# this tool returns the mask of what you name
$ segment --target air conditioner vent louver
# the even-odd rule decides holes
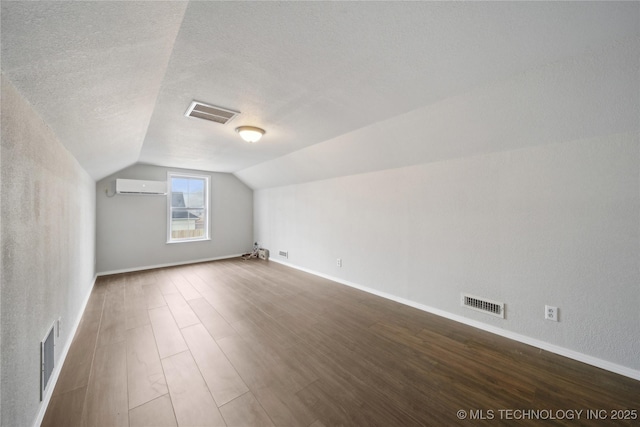
[[[466,294],[462,294],[462,305],[468,308],[490,314],[497,317],[504,318],[504,303],[492,301],[487,299],[477,297]]]
[[[225,124],[229,122],[239,114],[239,112],[215,106],[202,103],[197,101],[193,101],[185,113],[185,116],[190,117],[194,117],[218,123]]]

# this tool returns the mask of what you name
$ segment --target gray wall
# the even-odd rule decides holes
[[[138,269],[239,255],[251,249],[253,241],[253,191],[231,174],[194,171],[187,171],[179,169],[137,164],[105,178],[97,183],[97,272],[102,273]],[[205,174],[211,176],[210,212],[211,218],[210,241],[167,244],[167,196],[121,195],[107,197],[106,190],[116,178],[167,181],[167,171],[185,172]]]
[[[257,191],[255,195],[256,240],[276,257],[279,250],[289,251],[289,259],[279,259],[333,277],[627,367],[640,371],[640,328],[639,220],[640,216],[638,135],[626,134],[538,147]],[[502,320],[460,307],[461,291],[507,303],[507,316]],[[544,304],[560,307],[560,323],[552,323],[543,319]],[[336,258],[343,258],[343,268],[336,267]]]
[[[3,76],[2,80],[1,187],[2,298],[0,305],[2,350],[1,355],[1,425],[8,427],[32,425],[40,409],[40,362],[39,343],[56,319],[62,317],[61,337],[56,341],[56,360],[72,338],[71,331],[80,316],[94,281],[95,227],[95,183],[60,142],[27,102]]]
[[[637,265],[640,258],[640,112],[639,47],[636,39],[603,50],[558,62],[455,97],[259,165],[236,174],[255,188],[254,193],[256,240],[273,253],[275,259],[436,310],[444,314],[538,342],[640,379],[640,272]],[[507,303],[507,318],[502,320],[460,307],[461,291]],[[543,320],[544,304],[560,307],[559,323]],[[313,167],[303,169],[296,166],[313,159]],[[279,250],[289,251],[289,260],[277,257]],[[336,267],[336,257],[343,259],[343,268]]]

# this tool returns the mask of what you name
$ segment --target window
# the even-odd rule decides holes
[[[199,175],[190,175],[174,173],[168,173],[169,196],[168,201],[168,243],[209,240],[209,176]]]

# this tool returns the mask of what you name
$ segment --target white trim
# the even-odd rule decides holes
[[[92,283],[83,302],[75,320],[73,323],[71,323],[72,328],[69,332],[66,344],[59,357],[49,380],[48,386],[45,392],[36,417],[32,426],[35,427],[40,427],[49,404],[59,376],[74,338],[91,295],[97,279],[97,274],[93,279]]]
[[[526,344],[584,363],[615,373],[640,381],[640,370],[631,368],[585,354],[553,344],[500,328],[482,323],[474,320],[413,301],[367,287],[332,276],[321,273],[280,260],[270,259],[271,261],[327,279],[348,286],[433,314],[479,329],[516,341]]]
[[[167,241],[166,244],[170,245],[183,243],[187,243],[203,241],[210,241],[213,239],[209,238],[199,238],[195,239],[186,239],[170,241]]]
[[[211,206],[210,202],[211,180],[211,175],[205,174],[181,173],[168,170],[167,173],[167,235],[167,244],[178,243],[185,243],[210,240],[211,234]],[[172,217],[172,196],[173,192],[172,183],[172,177],[181,177],[195,179],[200,179],[205,181],[204,198],[204,208],[193,208],[196,209],[204,209],[206,218],[205,229],[205,234],[202,238],[182,239],[173,239],[171,235]]]
[[[97,273],[97,276],[104,276],[108,275],[124,273],[140,271],[161,268],[192,264],[227,259],[241,257],[243,254],[232,254],[219,257],[210,258],[177,262],[135,267],[123,269],[114,270],[102,272]]]

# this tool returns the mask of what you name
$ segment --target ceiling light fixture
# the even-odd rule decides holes
[[[254,143],[260,140],[262,136],[266,133],[263,129],[257,127],[249,126],[241,126],[235,129],[238,134],[247,142]]]

